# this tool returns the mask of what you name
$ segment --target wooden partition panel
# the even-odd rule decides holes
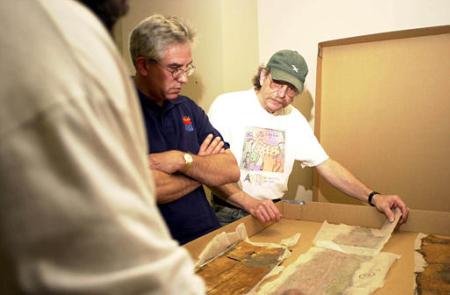
[[[330,156],[340,162],[373,189],[382,192],[399,194],[411,208],[433,210],[450,211],[450,26],[437,27],[387,33],[319,43],[316,109],[316,122],[315,133]],[[321,179],[315,176],[315,200],[346,203],[353,201],[332,188]]]

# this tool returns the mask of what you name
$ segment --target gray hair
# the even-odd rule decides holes
[[[195,33],[191,27],[180,19],[174,16],[166,17],[162,15],[156,14],[143,20],[135,27],[131,33],[129,43],[129,48],[131,57],[134,65],[137,57],[142,56],[158,61],[162,58],[165,49],[172,44],[179,43],[194,42]]]

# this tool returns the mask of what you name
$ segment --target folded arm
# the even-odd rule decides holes
[[[210,186],[217,186],[232,182],[238,181],[240,172],[233,155],[228,150],[221,153],[201,156],[197,155],[192,155],[193,159],[193,164],[189,167],[187,166],[183,156],[185,152],[174,150],[158,153],[149,154],[150,164],[151,168],[168,174],[181,173],[203,184]]]
[[[349,171],[337,162],[331,159],[329,159],[316,167],[319,174],[333,186],[342,192],[348,195],[367,203],[369,194],[373,191],[359,180]],[[406,205],[398,195],[380,194],[375,197],[373,202],[377,210],[385,214],[391,222],[395,218],[392,209],[395,208],[399,208],[402,213],[402,218],[399,223],[403,223],[407,220],[409,211]]]
[[[203,167],[187,167],[183,156],[185,152],[175,151],[171,151],[160,153],[154,153],[149,155],[149,160],[150,166],[153,172],[153,176],[156,184],[157,198],[158,203],[166,203],[174,201],[182,197],[196,189],[203,183],[213,183],[216,181],[225,181],[227,177],[233,177],[227,173],[237,173],[235,177],[239,178],[239,170],[235,160],[231,153],[227,152],[223,149],[224,144],[220,137],[213,138],[213,134],[209,134],[202,143],[199,149],[198,156],[194,158],[195,166],[201,165],[202,158],[212,155],[216,155],[227,154],[225,158],[225,165],[227,161],[231,163],[231,169],[227,171],[220,171],[225,174],[221,179],[213,179],[213,173],[220,174],[210,170],[196,172],[195,169],[199,170]],[[189,175],[189,173],[198,174],[198,179]],[[219,163],[219,165],[224,165],[224,163]],[[209,159],[210,161],[216,159]]]
[[[156,186],[157,203],[162,204],[171,202],[176,200],[182,197],[198,188],[201,184],[197,181],[184,175],[180,174],[168,174],[164,172],[158,170],[152,169],[153,178],[155,182]]]

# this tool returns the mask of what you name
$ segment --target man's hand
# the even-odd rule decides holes
[[[185,161],[182,155],[185,153],[175,150],[168,151],[159,153],[151,153],[148,157],[151,170],[152,169],[167,173],[168,174],[172,174],[178,171],[184,167]]]
[[[256,218],[261,222],[263,223],[274,222],[278,222],[281,218],[281,214],[278,209],[275,205],[271,200],[258,200],[258,204],[249,210],[250,214]]]
[[[223,149],[224,143],[219,136],[213,139],[213,134],[209,134],[204,140],[201,145],[198,154],[200,156],[215,154],[219,153],[223,153],[225,151],[224,147]]]
[[[273,202],[272,200],[259,200],[254,198],[242,191],[237,194],[245,194],[245,198],[241,197],[243,201],[242,205],[243,209],[250,213],[253,216],[263,223],[274,222],[278,222],[282,216],[280,212]]]
[[[330,184],[344,193],[367,203],[367,195],[371,190],[344,167],[337,162],[331,159],[329,159],[317,166],[317,170],[321,176],[325,178]],[[400,197],[396,195],[384,195],[378,194],[373,197],[372,202],[380,213],[384,213],[391,222],[394,220],[394,215],[392,209],[397,208],[401,211],[402,217],[398,224],[404,223],[407,221],[409,210]]]
[[[373,197],[373,202],[378,211],[384,213],[391,222],[394,221],[394,214],[391,209],[398,208],[402,212],[402,216],[398,224],[402,224],[406,222],[408,218],[409,210],[405,204],[402,200],[398,195],[388,195],[378,194]]]

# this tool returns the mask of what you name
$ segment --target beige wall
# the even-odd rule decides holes
[[[316,131],[323,146],[328,150],[332,157],[337,159],[377,191],[400,194],[411,209],[420,209],[450,211],[450,203],[448,195],[448,182],[450,178],[450,95],[450,26],[427,30],[416,30],[391,34],[383,34],[365,38],[355,38],[338,45],[333,42],[328,42],[322,48],[319,61],[320,67],[320,79],[318,79],[318,99],[320,103],[317,114]],[[351,200],[333,189],[323,181],[318,182],[318,199],[324,201],[347,202]]]
[[[309,115],[311,126],[314,127],[314,108],[316,88],[316,71],[318,43],[324,41],[363,35],[392,31],[450,24],[450,0],[344,0],[340,1],[328,0],[258,0],[259,54],[261,63],[267,61],[272,53],[280,49],[288,48],[297,50],[303,54],[309,66],[310,71],[306,83],[306,94],[298,99],[294,104],[305,114]],[[289,186],[289,195],[295,197],[307,200],[312,200],[312,173],[309,168],[301,169],[298,165],[291,176]]]
[[[121,20],[115,29],[116,39],[128,63],[131,73],[133,72],[128,51],[128,36],[133,27],[140,21],[151,14],[158,13],[166,15],[175,15],[181,17],[193,26],[197,33],[197,38],[193,53],[194,63],[197,69],[184,89],[183,94],[187,95],[193,99],[206,110],[216,96],[224,92],[246,88],[250,87],[250,79],[258,65],[258,50],[257,11],[256,0],[247,1],[229,0],[216,0],[212,1],[200,0],[154,0],[150,1],[144,0],[130,0],[130,10],[127,16]]]

